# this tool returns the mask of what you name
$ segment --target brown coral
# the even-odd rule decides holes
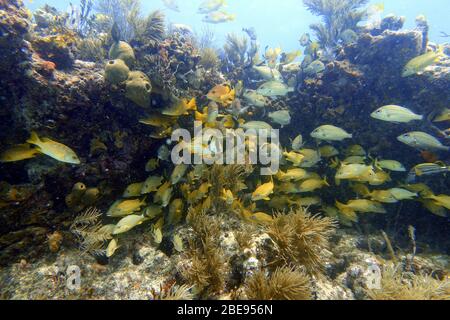
[[[49,248],[51,252],[56,253],[59,251],[63,240],[63,235],[59,232],[57,231],[52,234],[47,236]]]
[[[393,266],[387,266],[382,275],[381,286],[379,289],[367,289],[366,293],[370,299],[375,300],[450,300],[450,281],[440,281],[435,279],[430,276],[421,274],[415,275],[411,273],[404,273],[401,268]]]

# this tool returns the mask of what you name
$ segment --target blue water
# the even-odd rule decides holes
[[[209,25],[216,35],[216,45],[220,46],[227,33],[234,32],[241,32],[243,27],[254,27],[257,31],[259,40],[262,46],[280,46],[286,51],[299,49],[298,40],[303,33],[310,32],[309,25],[318,21],[319,17],[314,16],[306,10],[301,0],[228,0],[228,5],[225,10],[230,13],[237,14],[237,20],[219,25]],[[435,42],[442,42],[446,39],[440,38],[440,31],[450,32],[450,24],[448,4],[449,0],[390,0],[384,2],[385,8],[383,15],[391,13],[407,17],[405,28],[413,28],[415,17],[423,13],[427,18],[431,27],[430,34],[430,39]],[[165,8],[161,0],[142,0],[144,13],[163,8],[170,22],[190,25],[195,30],[199,32],[204,28],[203,15],[197,14],[198,5],[204,0],[177,1],[182,12],[175,12]],[[54,0],[25,0],[26,5],[32,10],[38,8],[47,3],[61,10],[66,10],[70,2],[77,4],[79,0],[68,1]],[[381,1],[372,1],[375,5]]]

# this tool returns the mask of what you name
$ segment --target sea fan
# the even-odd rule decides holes
[[[140,15],[141,11],[140,0],[97,0],[95,4],[95,10],[99,13],[103,14],[111,18],[112,23],[117,23],[122,39],[126,41],[130,41],[134,38],[136,34],[136,27],[142,23],[142,19]]]
[[[224,46],[224,50],[226,54],[228,61],[235,65],[241,65],[245,64],[246,55],[248,48],[248,43],[246,37],[240,37],[233,33],[227,35],[226,42]]]
[[[156,10],[149,15],[146,22],[146,29],[144,35],[148,39],[157,43],[162,41],[164,39],[165,35],[165,16],[163,12],[158,10]]]
[[[329,50],[334,48],[338,45],[341,34],[348,29],[356,31],[357,25],[367,14],[367,9],[360,9],[370,1],[366,0],[303,0],[304,3],[308,10],[314,14],[322,17],[323,23],[320,23],[311,25],[311,29],[315,32],[317,38],[322,48]]]
[[[101,211],[95,208],[89,208],[75,218],[69,230],[77,237],[82,254],[91,254],[95,255],[102,252],[105,242],[112,239],[112,236],[110,230],[101,224],[100,220],[102,215]]]

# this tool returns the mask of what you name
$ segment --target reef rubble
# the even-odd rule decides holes
[[[151,300],[157,298],[165,287],[175,285],[179,276],[180,266],[183,262],[183,255],[178,254],[169,256],[136,233],[129,235],[127,241],[131,247],[122,249],[113,263],[105,265],[88,256],[80,256],[79,251],[66,247],[57,254],[45,256],[28,261],[23,259],[1,270],[0,279],[4,285],[2,289],[2,299],[22,300],[27,299],[49,300],[58,299],[131,300]],[[326,271],[324,275],[319,275],[312,278],[312,293],[315,300],[361,300],[368,299],[366,288],[371,279],[370,268],[376,267],[382,269],[387,262],[384,241],[380,234],[365,238],[347,231],[337,233],[333,239],[333,246],[321,254],[326,263]],[[243,275],[248,279],[264,264],[264,257],[257,254],[266,251],[268,235],[263,233],[256,236],[254,246],[245,253],[248,263],[239,263],[242,254],[237,245],[224,245],[225,255],[234,272],[229,274],[226,278],[227,283],[233,283],[237,273]],[[443,277],[449,266],[444,257],[418,255],[415,259],[414,268],[418,271]],[[71,289],[67,285],[71,275],[66,272],[71,265],[80,267],[81,282],[80,288]],[[213,299],[231,299],[230,293],[218,293]],[[246,294],[239,290],[232,293],[232,296],[244,298]],[[407,254],[398,256],[400,261],[407,261]],[[367,250],[367,239],[372,245],[373,252]]]

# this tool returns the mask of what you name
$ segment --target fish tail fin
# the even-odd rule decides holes
[[[188,107],[188,111],[189,110],[197,111],[197,107],[196,98],[192,98],[189,102],[187,106]]]
[[[340,210],[338,211],[341,211],[346,208],[347,208],[347,205],[344,204],[336,200],[335,203],[336,207]]]
[[[41,143],[41,141],[39,137],[36,132],[33,131],[31,134],[30,138],[27,141],[27,143],[35,145],[37,145]]]
[[[420,192],[420,196],[425,199],[432,199],[434,196],[435,195],[431,192],[427,190],[423,190],[425,191]]]
[[[197,111],[195,111],[195,120],[203,123],[205,122],[205,118],[204,114],[201,113]]]
[[[327,178],[326,176],[323,180],[324,184],[328,187],[330,187],[330,185],[327,180]]]

